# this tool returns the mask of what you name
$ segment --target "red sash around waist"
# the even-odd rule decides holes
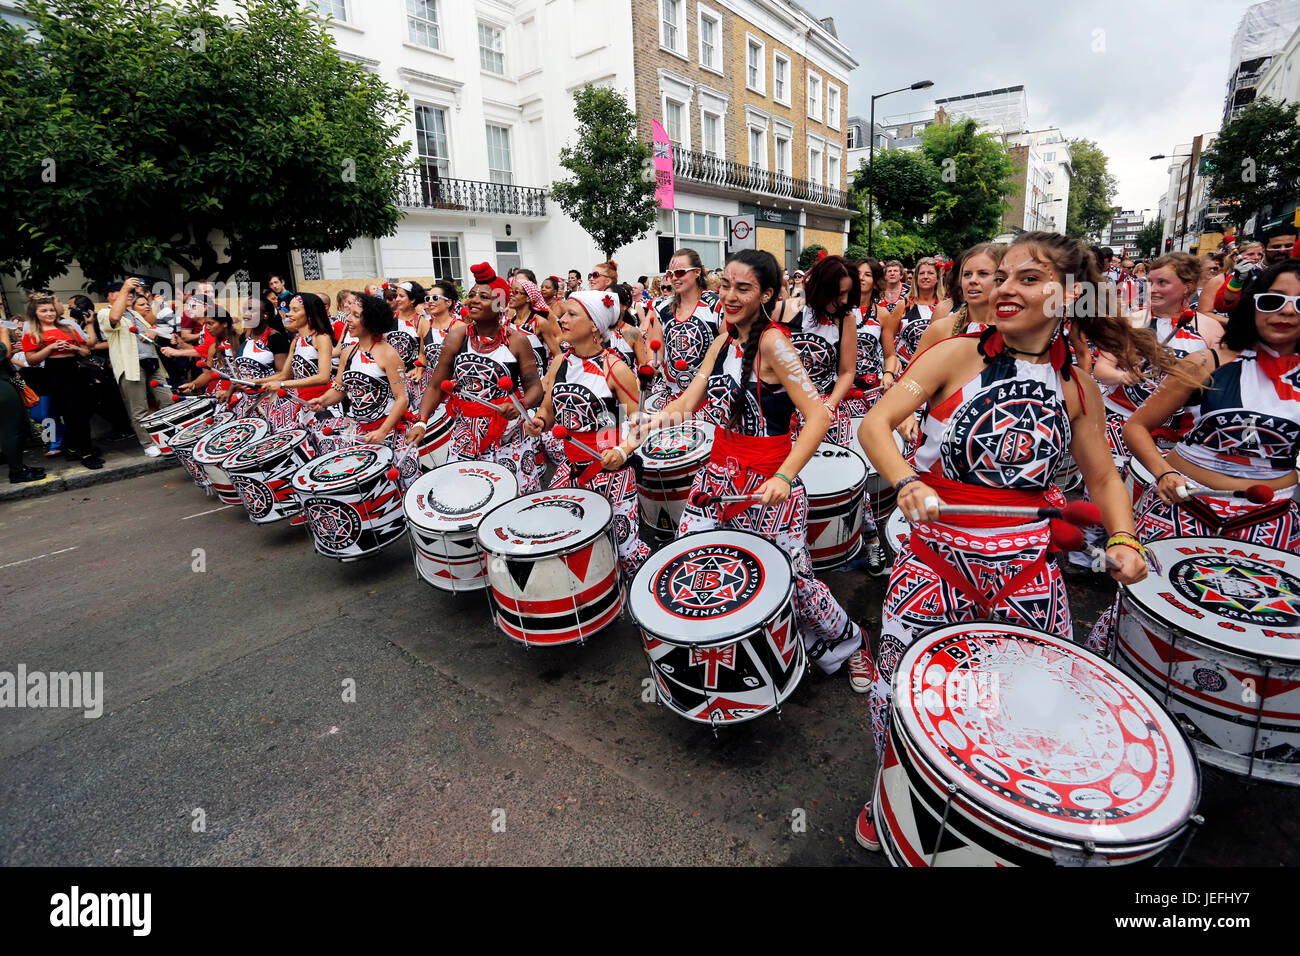
[[[601,462],[575,445],[572,441],[577,441],[599,452],[603,452],[616,446],[619,438],[617,429],[608,428],[592,432],[570,432],[562,444],[567,461],[573,466],[585,466],[580,473],[571,467],[570,471],[579,485],[586,485],[601,469]]]
[[[990,488],[952,480],[933,473],[920,474],[922,482],[934,490],[944,502],[954,505],[985,505],[1005,507],[1053,507],[1056,503],[1048,496],[1049,490],[1025,490]],[[1019,520],[992,516],[947,516],[942,519],[943,523],[958,527],[975,529],[1004,527]]]
[[[718,429],[715,434],[710,456],[710,464],[724,465],[729,459],[733,459],[747,471],[767,479],[774,476],[790,453],[792,442],[789,435],[763,436],[746,436],[727,429]]]
[[[477,457],[486,449],[498,444],[506,429],[507,421],[504,416],[475,401],[463,400],[454,394],[447,397],[447,402],[450,414],[460,418],[489,418],[490,420],[484,432],[476,437],[473,443],[472,454]],[[510,401],[506,398],[494,403],[502,407]]]

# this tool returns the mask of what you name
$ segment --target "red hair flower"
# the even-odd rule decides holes
[[[614,305],[614,301],[613,297],[608,294],[606,294],[601,301],[603,305],[607,308],[612,308]]]

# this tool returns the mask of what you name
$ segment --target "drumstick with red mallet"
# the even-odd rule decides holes
[[[1062,508],[1050,507],[1030,507],[959,505],[940,504],[941,516],[975,516],[1029,519],[1060,519],[1074,526],[1089,526],[1099,524],[1101,520],[1100,509],[1092,502],[1079,501],[1069,503]]]
[[[602,458],[602,453],[597,451],[580,441],[571,437],[568,429],[562,425],[556,425],[552,427],[552,432],[556,438],[563,442],[568,442],[588,454],[594,459],[599,460]]]
[[[761,496],[756,494],[740,495],[712,495],[702,490],[694,493],[690,496],[690,503],[696,507],[703,508],[716,504],[721,504],[745,502],[757,502],[761,500]]]
[[[1087,543],[1078,527],[1062,521],[1057,521],[1052,523],[1052,544],[1055,549],[1063,552],[1082,551],[1090,555],[1102,570],[1118,570],[1121,566],[1101,548]]]
[[[1275,489],[1263,484],[1256,484],[1241,490],[1219,490],[1202,487],[1190,488],[1185,485],[1179,487],[1178,494],[1183,500],[1194,497],[1219,497],[1246,500],[1253,504],[1262,505],[1270,503],[1275,498]]]
[[[508,374],[499,378],[496,383],[499,389],[506,393],[515,407],[521,419],[526,419],[531,420],[533,416],[533,412],[523,406],[521,401],[515,394],[513,387],[513,380]]]

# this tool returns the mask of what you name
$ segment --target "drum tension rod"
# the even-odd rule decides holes
[[[1173,864],[1174,869],[1180,866],[1187,849],[1195,835],[1204,824],[1204,817],[1199,814],[1193,814],[1189,819],[1189,827],[1180,849],[1178,855]]]
[[[940,824],[930,856],[929,867],[934,867],[943,836],[946,832],[946,826],[952,804],[957,792],[957,785],[949,783],[946,788],[947,794],[944,809]]]
[[[1272,668],[1277,664],[1274,660],[1265,658],[1259,661],[1264,670],[1263,680],[1258,695],[1258,705],[1255,716],[1247,775],[1248,780],[1253,779],[1253,768],[1258,750],[1258,744],[1264,706],[1267,696],[1268,684]]]

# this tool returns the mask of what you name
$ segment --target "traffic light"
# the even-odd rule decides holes
[[[1172,237],[1164,239],[1164,251],[1167,253],[1171,251],[1172,243]]]

